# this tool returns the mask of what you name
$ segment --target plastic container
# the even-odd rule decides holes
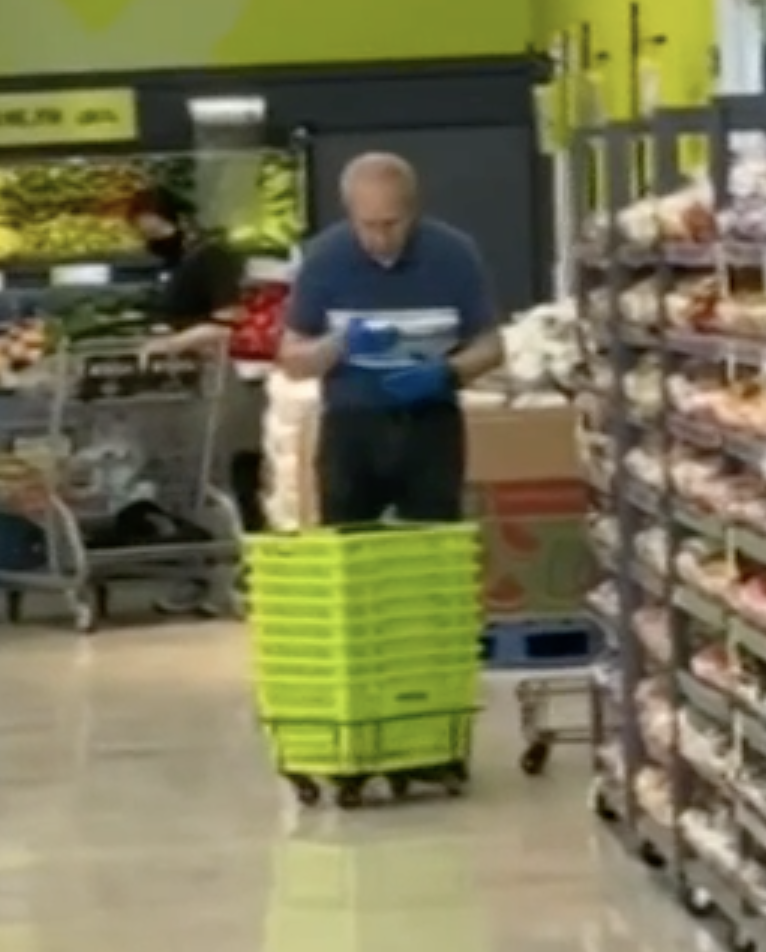
[[[295,534],[263,534],[250,536],[245,539],[245,563],[250,566],[258,559],[280,564],[289,572],[291,564],[320,561],[325,567],[388,561],[431,559],[433,563],[455,559],[478,558],[480,549],[477,527],[470,522],[456,525],[428,526],[387,525],[377,524],[344,528],[323,528]]]
[[[334,677],[322,676],[311,664],[301,668],[291,665],[280,669],[257,669],[255,673],[256,699],[261,714],[264,719],[280,718],[294,720],[333,720],[346,723],[384,719],[409,715],[466,708],[475,705],[478,685],[476,660],[466,660],[460,664],[435,670],[409,670],[393,673],[396,667],[392,665],[390,671],[370,671],[369,676],[340,677],[336,668]]]
[[[430,593],[464,588],[478,583],[479,568],[472,557],[464,565],[452,563],[435,567],[421,560],[401,563],[394,566],[363,563],[353,571],[328,572],[321,561],[306,564],[288,573],[277,563],[255,559],[249,569],[249,590],[254,598],[283,598],[344,600],[367,599],[378,600],[400,598],[415,599]]]
[[[478,623],[481,616],[476,586],[467,585],[463,588],[430,592],[408,597],[406,593],[399,597],[390,594],[379,599],[369,598],[300,599],[262,595],[248,600],[249,619],[259,633],[268,637],[288,622],[294,630],[307,627],[317,631],[322,627],[338,638],[357,638],[374,637],[404,629],[437,631],[446,625],[454,624],[459,618],[461,626]]]
[[[267,725],[273,758],[281,772],[321,776],[349,776],[366,772],[379,773],[444,765],[469,759],[474,712],[467,706],[452,712],[441,711],[425,715],[351,725],[317,722],[311,723],[276,719]]]

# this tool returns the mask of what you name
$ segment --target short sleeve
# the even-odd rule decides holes
[[[498,314],[493,290],[487,267],[475,242],[467,237],[461,247],[459,264],[454,272],[457,283],[456,296],[461,322],[461,336],[464,343],[497,326]]]
[[[285,325],[287,329],[305,337],[318,337],[325,333],[327,328],[327,312],[328,304],[325,278],[326,274],[320,256],[310,256],[305,259],[298,272],[289,297]]]
[[[206,250],[202,271],[205,283],[205,294],[208,316],[213,316],[215,312],[237,307],[241,302],[242,296],[243,263],[240,256],[233,250],[223,245],[212,245]]]

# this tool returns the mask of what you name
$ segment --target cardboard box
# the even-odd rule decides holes
[[[588,496],[580,474],[575,438],[575,413],[569,408],[514,410],[513,409],[470,409],[465,413],[468,449],[466,500],[466,516],[481,523],[485,546],[485,586],[487,611],[494,618],[505,618],[571,614],[581,609],[582,597],[593,577],[593,566],[583,526]],[[317,517],[313,463],[316,438],[316,418],[306,420],[300,440],[302,525],[315,525]]]
[[[505,618],[571,614],[580,611],[582,598],[593,577],[593,564],[583,527],[588,495],[580,474],[575,438],[575,413],[569,408],[514,410],[470,410],[467,416],[468,456],[466,507],[468,517],[481,523],[485,545],[485,593],[487,612],[494,618]]]

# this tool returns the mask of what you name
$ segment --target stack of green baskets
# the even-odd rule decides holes
[[[252,650],[251,671],[258,712],[271,737],[274,756],[282,772],[315,775],[348,776],[446,765],[467,759],[473,714],[477,701],[481,609],[478,532],[473,524],[426,527],[343,530],[322,529],[290,535],[267,534],[251,537],[246,542]]]

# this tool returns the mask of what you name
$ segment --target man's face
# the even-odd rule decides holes
[[[348,211],[349,219],[361,244],[370,256],[379,261],[387,264],[395,262],[405,247],[414,219],[414,210],[397,187],[377,182],[358,184],[349,200]]]

